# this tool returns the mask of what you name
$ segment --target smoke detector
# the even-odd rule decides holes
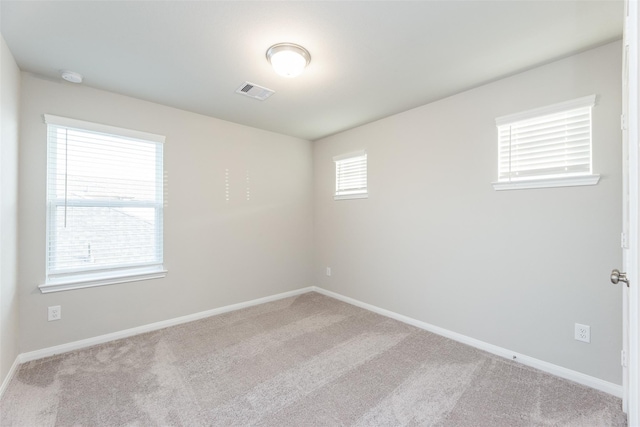
[[[275,91],[246,81],[243,85],[238,88],[235,92],[239,94],[263,101],[275,93]]]
[[[77,84],[82,83],[83,79],[82,75],[76,72],[63,70],[61,73],[61,77],[65,80],[72,83],[76,83]]]

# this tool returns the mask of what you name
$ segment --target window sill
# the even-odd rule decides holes
[[[505,182],[493,182],[492,185],[495,191],[543,188],[566,187],[596,185],[599,181],[601,175],[588,175],[586,176],[579,176],[555,178],[551,178],[528,180]]]
[[[334,195],[334,200],[339,200],[358,199],[364,199],[368,198],[368,193],[362,193],[360,194],[338,195]]]
[[[49,293],[77,289],[109,285],[115,284],[162,278],[166,277],[167,271],[159,267],[148,269],[140,269],[133,271],[114,273],[89,274],[81,276],[60,278],[58,279],[50,280],[46,283],[38,286],[42,293]]]

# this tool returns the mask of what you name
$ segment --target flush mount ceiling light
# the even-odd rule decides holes
[[[276,72],[280,75],[290,78],[300,75],[304,69],[310,62],[311,58],[309,52],[301,46],[290,43],[280,43],[272,46],[267,50],[266,55],[267,58]]]
[[[61,76],[63,79],[72,83],[82,83],[84,77],[80,74],[72,71],[66,71],[66,70],[61,72]]]

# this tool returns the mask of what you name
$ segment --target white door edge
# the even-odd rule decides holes
[[[629,426],[640,426],[640,354],[639,350],[640,332],[640,296],[639,292],[640,282],[639,260],[640,226],[639,204],[640,196],[640,183],[639,179],[640,159],[639,135],[640,71],[638,64],[640,53],[640,44],[638,40],[638,29],[640,21],[640,11],[636,0],[627,0],[625,21],[623,49],[625,49],[625,59],[623,67],[623,112],[625,116],[626,128],[623,132],[623,151],[625,159],[623,166],[624,181],[629,181],[623,188],[623,211],[626,211],[623,227],[628,228],[628,247],[623,250],[623,266],[630,281],[630,287],[623,286],[623,332],[625,357],[627,366],[623,368],[623,407],[627,413]]]

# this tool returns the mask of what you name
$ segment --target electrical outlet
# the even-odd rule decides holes
[[[331,269],[330,267],[326,267],[326,276],[331,276],[332,272],[331,273]]]
[[[61,306],[52,306],[48,307],[48,321],[60,320],[61,318]]]
[[[576,323],[575,326],[575,332],[574,336],[575,340],[581,341],[583,342],[590,343],[590,326]]]

